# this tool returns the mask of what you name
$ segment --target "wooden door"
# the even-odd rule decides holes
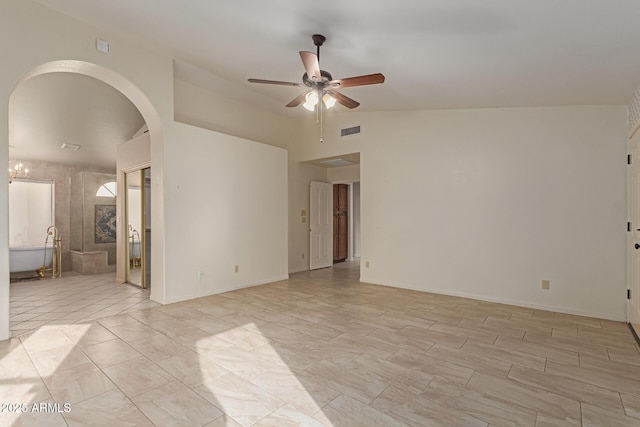
[[[346,260],[348,253],[348,184],[335,184],[333,188],[333,208],[333,258],[334,262],[340,262]]]
[[[310,189],[310,269],[312,270],[331,266],[333,257],[331,242],[331,236],[332,230],[331,225],[333,198],[332,185],[328,183],[316,182],[311,182]]]

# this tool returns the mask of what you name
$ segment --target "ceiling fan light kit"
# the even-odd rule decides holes
[[[317,52],[300,51],[299,53],[305,69],[301,83],[279,81],[249,78],[249,82],[253,83],[300,87],[306,86],[309,90],[299,95],[287,104],[286,107],[295,107],[301,104],[304,108],[317,114],[316,123],[320,123],[320,142],[323,142],[322,131],[322,104],[327,109],[332,108],[336,102],[350,109],[358,107],[360,103],[336,91],[343,88],[383,83],[385,79],[384,75],[379,73],[334,80],[330,73],[320,69],[319,59],[320,55],[320,48],[327,39],[321,34],[313,34],[312,39],[317,48]]]
[[[309,91],[305,96],[306,101],[302,104],[304,108],[310,111],[314,111],[316,106],[319,102],[318,94],[314,91]],[[336,101],[330,94],[325,91],[322,97],[323,103],[327,109],[331,108],[335,105]]]
[[[359,103],[336,90],[350,87],[384,83],[385,79],[384,75],[379,73],[334,80],[330,73],[320,69],[319,61],[320,55],[320,48],[327,38],[319,34],[313,34],[312,39],[317,49],[317,53],[302,51],[298,52],[305,68],[305,72],[302,77],[302,83],[298,83],[251,78],[247,80],[252,83],[302,87],[307,86],[309,90],[295,98],[285,106],[290,107],[295,107],[301,104],[310,111],[314,111],[316,106],[324,104],[327,109],[333,107],[336,102],[350,109],[358,107]],[[318,103],[321,98],[323,103]]]
[[[313,91],[309,91],[305,96],[305,100],[306,100],[303,105],[303,107],[310,111],[314,111],[315,107],[318,103],[318,95]]]
[[[327,108],[328,109],[332,108],[335,104],[336,103],[336,99],[332,97],[329,93],[325,93],[325,94],[323,97],[323,101],[325,105]]]

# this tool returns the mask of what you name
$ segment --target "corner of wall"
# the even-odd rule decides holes
[[[640,85],[636,91],[628,107],[628,125],[629,137],[631,137],[637,130],[640,125]]]

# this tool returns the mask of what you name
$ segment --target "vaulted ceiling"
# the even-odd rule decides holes
[[[146,123],[137,108],[122,94],[108,85],[96,79],[82,75],[70,73],[52,73],[35,77],[22,82],[14,91],[10,100],[9,139],[13,149],[9,153],[10,160],[24,161],[35,160],[115,170],[117,145],[132,138]],[[63,145],[81,147],[77,150],[63,149]]]
[[[252,85],[246,81],[249,77],[299,82],[304,71],[298,54],[300,50],[315,51],[310,35],[319,33],[328,37],[321,54],[321,68],[332,73],[335,78],[380,72],[387,77],[385,85],[344,89],[344,93],[360,101],[359,111],[386,110],[610,104],[628,104],[640,79],[640,3],[636,0],[482,0],[409,0],[389,1],[355,0],[343,1],[273,0],[269,1],[247,0],[186,1],[162,0],[37,0],[43,4],[98,26],[164,47],[176,58],[203,68],[220,79],[212,84],[223,87],[231,84],[273,100],[267,107],[283,114],[285,104],[300,92],[297,88]]]
[[[321,51],[320,66],[338,78],[380,72],[386,76],[385,84],[342,89],[343,93],[361,102],[358,111],[581,105],[628,105],[640,80],[640,3],[636,0],[483,0],[400,0],[395,2],[362,0],[312,2],[307,0],[199,0],[36,0],[42,4],[89,23],[163,50],[176,59],[176,76],[279,114],[301,115],[301,108],[289,109],[283,106],[301,92],[302,88],[248,84],[247,77],[300,82],[304,69],[297,51],[315,51],[310,35],[318,32],[328,38]],[[34,81],[12,97],[23,116],[15,120],[37,125],[35,134],[27,137],[57,147],[65,142],[88,141],[89,136],[109,138],[115,134],[126,139],[136,131],[142,117],[114,95],[108,98],[120,106],[94,103],[89,82],[82,82],[85,100],[57,76]],[[37,94],[52,94],[38,106],[19,106]],[[118,129],[98,122],[128,113],[116,120],[123,125]],[[20,138],[27,138],[25,126],[11,126]],[[74,116],[64,119],[55,115],[67,111]],[[95,117],[87,117],[89,106],[95,111]],[[76,134],[67,129],[74,126],[75,118]],[[45,88],[48,82],[58,89]],[[47,158],[58,158],[49,152]]]

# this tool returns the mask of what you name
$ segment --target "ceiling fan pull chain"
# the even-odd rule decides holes
[[[320,143],[323,143],[323,116],[322,112],[323,104],[322,99],[318,104],[318,108],[320,111]]]
[[[296,107],[302,104],[308,111],[313,111],[318,104],[321,109],[324,102],[325,108],[331,108],[336,102],[350,109],[360,106],[358,102],[340,93],[337,89],[384,83],[386,77],[380,73],[357,76],[334,80],[330,73],[320,69],[320,48],[326,40],[325,36],[318,34],[313,34],[312,39],[317,49],[315,55],[309,51],[298,51],[305,69],[301,83],[249,78],[248,82],[253,83],[287,86],[305,87],[306,92],[300,94],[288,103],[285,107]],[[316,124],[321,122],[322,111],[316,110]]]

